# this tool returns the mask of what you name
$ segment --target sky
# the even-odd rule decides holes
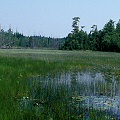
[[[95,24],[98,26],[98,30],[102,29],[107,22],[111,19],[117,22],[114,23],[117,23],[120,18],[120,0],[0,0],[0,25],[2,29],[7,30],[11,28],[14,32],[17,31],[24,34],[25,35],[38,35],[54,37],[58,38],[65,37],[72,31],[72,18],[75,17],[80,17],[80,21],[79,26],[85,26],[84,30],[88,32],[88,34],[91,29],[91,26]]]

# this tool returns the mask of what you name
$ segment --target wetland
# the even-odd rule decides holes
[[[49,120],[83,120],[94,120],[92,119],[101,120],[120,119],[120,83],[120,54],[118,53],[107,52],[79,51],[69,51],[47,50],[43,50],[35,49],[37,50],[25,49],[8,49],[10,50],[4,49],[6,50],[0,50],[0,84],[1,91],[0,92],[1,97],[0,100],[1,107],[0,112],[0,118],[5,120],[12,119],[27,120],[25,119],[34,120],[44,119]]]

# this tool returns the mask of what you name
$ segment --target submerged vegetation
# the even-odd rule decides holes
[[[91,73],[93,77],[92,79],[95,80],[98,78],[95,78],[96,73],[100,73],[104,77],[103,79],[104,85],[100,84],[101,91],[94,89],[94,85],[98,85],[97,82],[94,84],[89,84],[94,92],[92,93],[98,94],[101,99],[102,95],[107,102],[104,104],[109,104],[109,101],[105,96],[114,97],[114,93],[118,102],[120,101],[119,96],[120,95],[119,91],[119,87],[115,86],[120,83],[120,53],[104,52],[82,51],[68,51],[50,50],[16,49],[2,49],[0,52],[0,90],[1,88],[0,95],[0,119],[3,120],[45,120],[43,119],[50,120],[76,120],[87,119],[91,120],[96,119],[105,119],[103,120],[117,119],[117,116],[114,114],[107,114],[102,110],[91,108],[93,109],[85,108],[81,104],[78,106],[82,99],[88,100],[87,96],[81,91],[81,95],[78,90],[74,87],[77,81],[75,75],[71,78],[72,77],[65,77],[67,73],[74,74],[80,72],[81,73]],[[89,86],[84,83],[84,80],[90,81],[87,76],[86,78],[79,77],[79,80],[83,80],[83,86],[87,86],[82,89],[87,91]],[[73,89],[70,89],[69,83],[71,79],[72,83]],[[108,91],[112,88],[113,92],[108,94],[104,90]],[[115,79],[116,83],[112,81]],[[115,106],[118,103],[114,103]],[[81,89],[80,85],[78,88]]]

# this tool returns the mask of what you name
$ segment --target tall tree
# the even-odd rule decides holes
[[[104,34],[102,43],[103,49],[101,50],[106,51],[113,51],[115,50],[111,50],[111,45],[113,44],[115,37],[115,29],[114,22],[116,22],[110,19],[108,23],[106,23],[103,29]]]
[[[118,22],[116,25],[116,34],[117,32],[120,36],[120,18]]]
[[[98,34],[97,25],[94,25],[91,27],[92,29],[90,32],[89,38],[90,36],[89,40],[90,38],[90,49],[93,50],[97,50],[98,46],[99,46],[98,43],[99,39],[98,38]]]
[[[73,28],[73,32],[72,30],[73,34],[75,34],[79,32],[79,22],[80,18],[78,17],[74,17],[73,20],[72,26]]]
[[[115,32],[115,28],[114,23],[116,22],[110,19],[108,23],[106,24],[105,25],[103,29],[104,33],[109,35],[113,35]]]
[[[115,42],[117,49],[116,47],[117,50],[116,51],[120,52],[120,18],[118,22],[116,25],[116,37]]]

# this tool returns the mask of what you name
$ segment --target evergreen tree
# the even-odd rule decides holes
[[[80,18],[78,17],[74,17],[73,20],[72,26],[73,28],[73,32],[72,30],[73,34],[77,34],[79,31],[79,22]]]
[[[115,30],[114,21],[110,19],[108,23],[106,24],[105,25],[103,29],[104,34],[102,44],[103,48],[102,46],[103,49],[101,50],[106,51],[115,51],[111,49],[112,44],[115,38],[114,39],[115,35]],[[113,47],[112,46],[112,48],[113,48]],[[114,49],[115,49],[115,48],[114,47]]]
[[[116,25],[116,33],[120,35],[120,18],[118,22]]]
[[[90,49],[93,50],[97,50],[99,45],[98,46],[99,37],[98,39],[98,34],[97,25],[93,25],[91,28],[93,29],[91,30],[89,35],[90,45]]]

